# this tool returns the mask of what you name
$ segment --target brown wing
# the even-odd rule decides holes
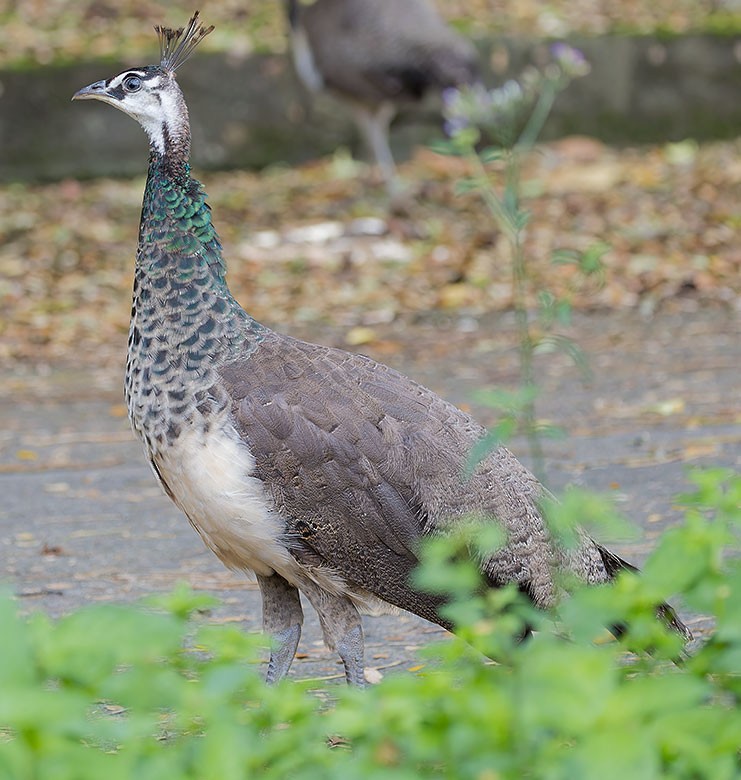
[[[222,380],[233,401],[235,424],[256,458],[257,474],[265,483],[288,524],[287,541],[295,558],[306,564],[328,566],[350,581],[401,607],[434,620],[437,601],[413,592],[408,585],[409,575],[416,564],[419,538],[434,524],[435,501],[425,501],[426,494],[443,497],[447,513],[463,500],[444,488],[445,483],[460,486],[465,453],[482,430],[471,418],[408,378],[365,357],[304,343],[272,332],[246,360],[221,367]]]
[[[581,547],[569,551],[555,548],[538,506],[544,489],[507,449],[501,446],[489,454],[468,478],[464,472],[471,447],[485,432],[471,417],[412,380],[369,358],[296,340],[270,332],[246,361],[236,361],[220,369],[225,386],[232,398],[235,423],[256,458],[257,474],[265,483],[287,522],[287,543],[296,558],[307,565],[324,565],[387,601],[433,620],[435,603],[409,589],[409,575],[417,561],[418,542],[423,534],[444,529],[470,513],[496,521],[506,532],[506,544],[481,565],[492,585],[515,582],[543,607],[555,602],[554,569],[564,568],[593,583],[608,578],[595,544],[585,536]]]
[[[302,17],[317,65],[327,85],[341,93],[362,102],[374,103],[389,99],[420,99],[428,89],[439,89],[471,82],[475,79],[477,55],[473,45],[446,26],[432,4],[425,0],[321,0],[305,7]]]

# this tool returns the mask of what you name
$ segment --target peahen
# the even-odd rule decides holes
[[[306,88],[314,93],[325,89],[350,107],[360,130],[373,155],[390,193],[396,195],[400,193],[394,161],[389,143],[389,125],[401,105],[421,100],[427,93],[474,82],[478,74],[477,53],[472,43],[456,33],[444,23],[430,0],[317,0],[309,5],[303,5],[297,0],[285,0],[293,60],[297,74]]]
[[[480,565],[491,586],[514,582],[540,607],[550,607],[558,599],[557,572],[566,571],[588,583],[604,583],[627,564],[582,533],[579,548],[565,550],[552,540],[538,505],[546,491],[504,446],[492,451],[469,476],[464,476],[469,453],[485,432],[472,418],[419,384],[367,357],[304,342],[277,333],[252,319],[230,294],[225,278],[226,268],[203,188],[191,175],[189,115],[174,73],[212,28],[201,27],[197,12],[183,31],[157,27],[161,48],[161,64],[127,70],[78,90],[73,99],[96,99],[110,104],[138,120],[150,139],[150,158],[138,239],[125,387],[129,415],[162,488],[183,511],[209,548],[230,568],[255,572],[262,593],[264,630],[276,640],[266,675],[271,683],[285,676],[294,658],[303,618],[299,592],[303,592],[318,613],[327,645],[339,652],[349,683],[363,685],[363,636],[359,612],[382,612],[391,604],[453,629],[438,613],[440,598],[415,589],[410,582],[422,537],[446,530],[471,514],[488,516],[507,532],[504,546]],[[666,605],[663,616],[685,637],[689,632]]]

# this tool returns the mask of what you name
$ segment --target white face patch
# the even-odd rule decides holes
[[[151,71],[132,69],[120,73],[108,82],[106,93],[95,96],[134,118],[146,132],[152,144],[160,153],[164,153],[166,133],[173,140],[179,139],[187,129],[188,123],[187,109],[181,92],[173,77],[161,74],[152,75]]]
[[[163,90],[159,93],[161,104],[161,116],[163,121],[160,126],[160,132],[162,132],[162,127],[166,128],[168,134],[171,139],[177,139],[181,137],[183,128],[188,126],[188,118],[187,109],[181,91],[176,85],[174,91],[172,88]]]

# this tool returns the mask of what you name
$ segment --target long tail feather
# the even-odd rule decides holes
[[[694,637],[688,627],[681,621],[672,607],[666,603],[660,603],[656,609],[656,614],[668,627],[675,631],[688,642]],[[639,571],[636,567],[597,543],[597,548],[601,556],[608,574],[611,579],[617,576],[621,571],[626,570],[634,572]],[[615,626],[615,630],[618,635],[624,631],[624,627]]]

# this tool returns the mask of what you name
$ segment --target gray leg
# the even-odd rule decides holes
[[[318,614],[325,642],[329,649],[337,651],[343,663],[348,684],[360,687],[365,687],[364,666],[364,643],[361,618],[354,604],[347,597],[331,595],[313,583],[302,584],[302,591],[306,595]]]
[[[337,644],[337,649],[344,666],[346,679],[349,685],[353,685],[361,688],[365,686],[364,665],[364,639],[362,627],[358,614],[358,624],[345,633]],[[350,603],[353,610],[356,608]]]
[[[374,157],[385,183],[390,196],[398,195],[401,188],[397,176],[396,168],[389,142],[389,133],[390,123],[395,113],[395,109],[392,103],[383,103],[374,112],[362,106],[356,106],[354,112],[357,123]]]
[[[257,576],[258,583],[262,594],[263,612],[263,630],[275,643],[271,651],[266,680],[269,685],[280,681],[288,672],[294,658],[301,633],[303,614],[298,590],[278,574],[267,577]]]

